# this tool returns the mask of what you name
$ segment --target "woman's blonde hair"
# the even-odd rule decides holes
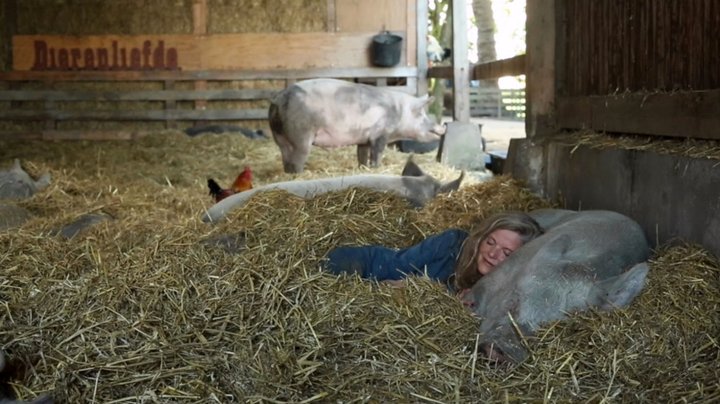
[[[455,287],[460,290],[472,287],[473,284],[479,280],[482,275],[477,272],[476,263],[480,248],[481,243],[494,231],[500,229],[514,231],[520,235],[522,243],[524,244],[544,233],[539,224],[530,216],[527,213],[514,211],[495,214],[482,221],[470,234],[464,241],[456,264],[454,273],[455,277]]]

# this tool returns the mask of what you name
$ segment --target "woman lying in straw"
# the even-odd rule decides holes
[[[462,295],[483,276],[491,272],[512,253],[526,243],[542,234],[542,229],[533,218],[523,212],[504,212],[492,216],[484,220],[471,234],[459,229],[450,229],[432,236],[413,246],[398,250],[380,246],[362,246],[338,247],[329,252],[325,264],[325,269],[333,274],[356,273],[363,278],[387,282],[402,287],[404,278],[411,276],[421,276],[425,274],[431,279],[445,284],[450,292]]]

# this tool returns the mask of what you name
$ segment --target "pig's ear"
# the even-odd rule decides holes
[[[402,176],[406,176],[419,177],[426,175],[422,170],[413,160],[413,156],[410,155],[405,165],[401,174]]]
[[[460,175],[457,179],[442,185],[439,189],[437,193],[445,193],[459,189],[460,186],[465,175],[465,171],[462,171]]]
[[[430,96],[427,94],[423,95],[425,96],[419,97],[417,98],[417,102],[414,109],[417,111],[421,111],[420,110],[425,108],[425,106],[430,104],[435,99],[434,96]]]

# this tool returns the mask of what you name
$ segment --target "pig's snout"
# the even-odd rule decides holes
[[[433,132],[439,136],[440,136],[444,135],[447,131],[447,124],[445,123],[441,124],[439,124],[434,126]]]

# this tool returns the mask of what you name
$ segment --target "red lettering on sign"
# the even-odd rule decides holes
[[[179,69],[178,62],[178,56],[177,49],[175,48],[168,48],[167,54],[166,67],[169,70],[177,70]]]
[[[58,52],[58,65],[59,69],[64,70],[69,70],[69,61],[68,50],[66,49],[60,49]]]
[[[97,69],[102,70],[107,70],[109,69],[108,58],[108,50],[105,48],[98,48],[97,51]]]
[[[128,48],[120,46],[117,40],[113,41],[109,48],[53,48],[44,40],[34,40],[34,58],[31,69],[36,71],[57,70],[179,70],[177,48],[165,46],[165,42],[161,40],[154,45],[151,40],[142,41],[142,48]]]
[[[81,50],[78,48],[72,48],[70,51],[71,59],[70,68],[73,70],[78,70],[80,67],[78,62],[81,58]]]

